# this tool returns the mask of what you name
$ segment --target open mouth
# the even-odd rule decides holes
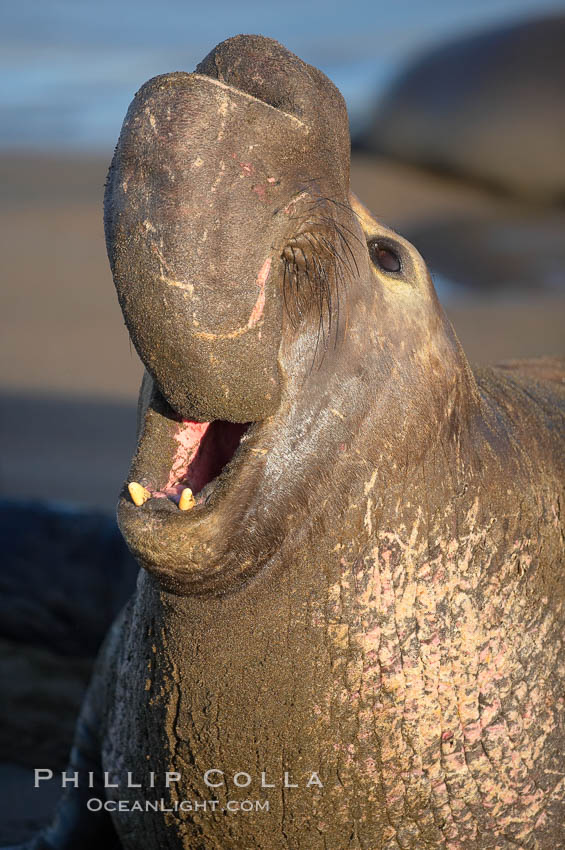
[[[130,550],[144,568],[158,578],[161,587],[177,595],[221,592],[240,585],[259,570],[271,553],[271,539],[256,533],[264,521],[264,500],[260,496],[271,440],[272,423],[269,419],[240,423],[223,420],[204,422],[184,418],[175,412],[152,382],[141,389],[141,428],[127,483],[122,490],[118,506],[118,523]]]
[[[174,445],[166,482],[164,478],[162,464],[155,465],[153,469],[146,469],[138,481],[130,481],[127,489],[132,502],[139,507],[152,501],[151,508],[190,510],[209,501],[221,478],[241,446],[249,429],[255,423],[235,423],[223,420],[204,422],[182,419],[174,416],[169,418],[168,438],[172,434]]]

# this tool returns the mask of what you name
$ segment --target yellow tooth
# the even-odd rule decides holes
[[[184,488],[181,494],[178,505],[179,509],[184,511],[192,509],[195,505],[195,499],[191,489],[187,487],[188,488]]]
[[[142,506],[151,496],[150,492],[143,486],[136,482],[130,482],[128,485],[128,490],[132,500],[136,506]]]

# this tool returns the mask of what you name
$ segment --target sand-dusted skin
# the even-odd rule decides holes
[[[142,567],[136,593],[106,642],[83,710],[69,771],[95,771],[94,783],[68,788],[56,826],[34,846],[61,848],[327,850],[421,848],[499,850],[563,848],[565,802],[563,503],[563,369],[552,361],[472,371],[436,296],[426,266],[415,248],[372,216],[349,191],[349,135],[344,100],[325,76],[267,38],[243,35],[219,44],[194,72],[159,76],[143,86],[129,109],[110,171],[104,206],[109,257],[125,320],[147,372],[140,396],[138,448],[117,509],[122,532]],[[228,811],[228,801],[268,802],[268,809]],[[112,813],[88,811],[87,801],[107,799]],[[140,811],[158,799],[165,811]]]

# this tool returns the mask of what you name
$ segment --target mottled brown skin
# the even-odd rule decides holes
[[[438,848],[480,850],[563,847],[565,772],[563,621],[563,368],[554,362],[472,371],[439,304],[425,264],[413,246],[378,222],[348,191],[347,113],[331,82],[270,40],[242,35],[218,46],[193,75],[171,75],[148,82],[130,107],[112,167],[105,207],[109,253],[126,322],[148,372],[140,397],[140,444],[128,479],[162,488],[170,470],[181,419],[221,418],[254,424],[206,502],[185,514],[166,498],[135,507],[123,491],[118,511],[123,534],[142,566],[137,592],[109,637],[90,690],[74,756],[126,780],[126,772],[158,774],[156,789],[107,790],[116,799],[269,800],[270,812],[116,813],[111,818],[122,847],[283,850]],[[70,828],[67,814],[95,792],[70,793],[57,828],[42,846],[72,847],[79,830],[83,847],[98,845],[94,826],[83,813]],[[271,259],[261,319],[251,323],[264,258]],[[384,270],[375,258],[375,240],[402,260],[399,272]],[[210,767],[224,770],[227,785],[207,789],[202,776]],[[252,785],[238,789],[230,778],[240,770],[252,775]],[[183,782],[165,789],[166,770],[181,772]],[[318,773],[324,788],[305,784],[312,771]],[[299,788],[283,788],[284,771]],[[262,771],[274,788],[260,789]]]

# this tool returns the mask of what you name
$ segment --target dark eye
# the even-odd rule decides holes
[[[371,259],[375,266],[388,273],[397,273],[401,271],[402,265],[399,254],[390,246],[377,240],[373,240],[369,245],[369,251]]]

